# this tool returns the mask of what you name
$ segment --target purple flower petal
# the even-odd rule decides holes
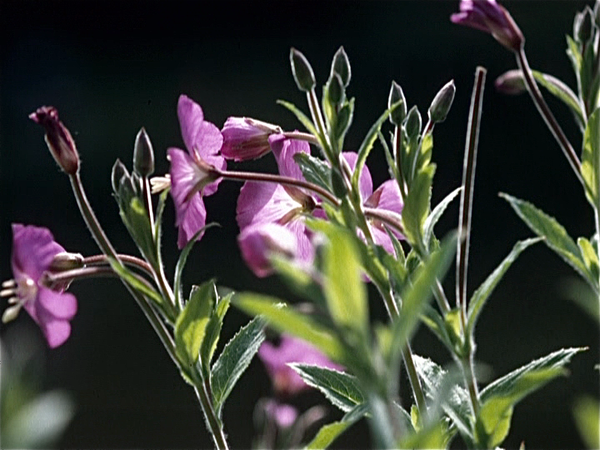
[[[50,320],[39,324],[50,348],[55,348],[63,344],[69,337],[71,333],[71,326],[69,322],[65,320]]]
[[[281,130],[270,124],[244,117],[229,117],[226,121],[222,129],[223,141],[221,152],[225,158],[232,159],[236,161],[244,161],[258,158],[271,151],[271,148],[268,140],[269,136],[277,131],[281,132]]]
[[[264,408],[266,415],[272,419],[280,428],[288,428],[293,424],[298,416],[298,410],[291,405],[277,402],[276,400],[270,399],[265,402]]]
[[[12,224],[13,242],[12,258],[11,260],[13,273],[17,279],[20,274],[25,274],[30,278],[37,282],[43,272],[47,270],[56,254],[64,252],[64,248],[54,241],[52,233],[46,228],[31,226],[25,226],[21,224]]]
[[[310,147],[308,143],[303,141],[287,139],[284,135],[280,134],[278,135],[272,135],[269,139],[270,144],[278,165],[279,173],[284,176],[286,176],[300,180],[304,180],[302,173],[300,168],[293,158],[295,154],[301,152],[310,154]]]
[[[293,211],[298,209],[302,206],[292,198],[282,186],[272,183],[246,182],[243,186],[238,197],[237,212],[237,221],[241,230],[251,224],[271,222],[276,222],[281,220]]]
[[[395,180],[388,180],[380,185],[378,189],[369,197],[365,203],[365,205],[395,212],[399,214],[402,212],[403,206],[402,197],[399,189],[398,184]]]
[[[369,197],[373,192],[373,184],[370,172],[366,164],[363,167],[359,181],[359,188],[363,201]],[[343,152],[342,155],[348,163],[353,173],[354,171],[358,157],[358,154],[355,152]]]
[[[56,292],[48,288],[40,287],[38,295],[37,305],[42,308],[50,315],[57,319],[69,320],[73,318],[77,311],[77,301],[74,295],[69,293]]]

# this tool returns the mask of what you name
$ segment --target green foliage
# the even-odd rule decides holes
[[[585,128],[586,119],[585,116],[585,111],[582,107],[578,98],[574,92],[564,83],[551,75],[546,74],[537,71],[533,71],[533,74],[537,82],[545,88],[552,94],[564,103],[571,110],[575,117],[576,121],[582,129]]]
[[[264,333],[265,320],[258,316],[241,328],[235,336],[227,343],[219,357],[212,368],[211,377],[213,399],[213,403],[220,417],[225,401],[238,380],[249,365],[265,338]]]
[[[299,109],[293,104],[289,102],[282,100],[278,100],[277,103],[292,112],[309,133],[313,134],[319,141],[322,148],[325,144],[324,137],[320,135],[309,117],[307,116]]]
[[[541,238],[535,238],[517,242],[509,254],[500,264],[488,277],[474,293],[469,303],[467,326],[467,335],[471,335],[481,312],[487,300],[504,275],[512,264],[525,249],[541,240]]]
[[[585,396],[576,400],[573,410],[576,425],[583,440],[589,449],[596,449],[600,448],[600,406],[597,400],[589,396]]]
[[[423,241],[430,251],[434,249],[429,249],[431,241],[434,235],[434,228],[437,223],[444,213],[449,205],[458,195],[462,190],[462,186],[454,190],[447,195],[443,200],[439,202],[427,217],[424,224],[423,229]]]
[[[475,429],[477,434],[476,438],[480,446],[487,448],[493,448],[501,443],[508,434],[513,408],[519,401],[532,392],[540,388],[553,379],[565,373],[564,367],[574,355],[586,349],[583,348],[570,348],[559,350],[532,362],[496,380],[481,391],[480,399],[482,406],[476,419]]]
[[[581,255],[579,248],[563,227],[553,218],[537,208],[530,203],[505,194],[500,194],[500,196],[507,200],[511,206],[519,216],[529,227],[534,233],[543,238],[545,243],[586,279],[597,290],[597,282],[590,273]]]
[[[313,183],[331,192],[332,191],[331,184],[331,168],[325,161],[302,152],[299,152],[294,155],[294,159],[300,168],[306,181]]]
[[[294,363],[290,365],[302,378],[307,384],[321,391],[332,404],[345,412],[349,412],[357,406],[365,403],[365,397],[357,379],[352,375],[332,369],[311,365]]]
[[[325,425],[321,428],[313,439],[305,448],[310,450],[325,449],[330,445],[344,432],[357,421],[365,415],[366,411],[365,405],[358,405],[350,411],[339,421],[333,422]]]
[[[219,340],[224,318],[229,308],[231,299],[233,292],[224,297],[217,296],[216,302],[210,315],[205,331],[205,336],[202,342],[200,350],[200,358],[203,374],[206,378],[210,370],[210,365]]]
[[[419,172],[413,181],[405,201],[404,207],[402,213],[402,219],[405,235],[409,242],[414,246],[420,246],[423,240],[424,226],[429,214],[432,182],[435,171],[435,165],[431,164]]]
[[[183,310],[177,318],[175,325],[175,334],[176,353],[183,366],[182,369],[186,373],[195,364],[200,355],[200,348],[204,339],[206,326],[213,310],[213,306],[217,300],[217,293],[213,280],[201,284],[201,286],[193,286],[190,296]]]
[[[586,197],[595,210],[600,209],[599,200],[600,186],[599,188],[600,180],[599,176],[600,170],[600,109],[596,109],[590,116],[585,130],[581,166],[581,174],[585,184]]]

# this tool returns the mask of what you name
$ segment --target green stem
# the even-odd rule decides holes
[[[221,421],[217,415],[212,402],[211,387],[208,380],[204,380],[200,374],[194,369],[192,378],[194,382],[194,389],[197,396],[206,420],[207,427],[213,438],[215,446],[218,450],[228,450],[228,445]]]
[[[538,111],[560,147],[568,161],[579,182],[585,186],[581,173],[581,164],[577,155],[571,144],[546,103],[536,83],[523,48],[521,48],[519,52],[515,52],[517,63],[523,75],[526,86],[535,105]]]

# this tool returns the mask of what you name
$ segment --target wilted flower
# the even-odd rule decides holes
[[[221,152],[224,157],[236,161],[242,161],[256,159],[271,151],[269,141],[269,137],[274,134],[278,134],[282,133],[281,128],[275,125],[249,118],[243,117],[229,117],[226,121],[222,129],[223,141]]]
[[[214,169],[222,170],[226,168],[226,162],[219,152],[222,146],[223,138],[218,128],[212,123],[205,121],[201,107],[185,95],[181,95],[178,104],[178,114],[182,136],[188,152],[175,148],[168,148],[168,157],[171,163],[170,178],[171,192],[176,208],[176,224],[179,228],[178,247],[182,248],[206,225],[206,211],[203,198],[216,192],[220,178],[214,174]]]
[[[261,223],[245,227],[238,237],[238,241],[242,255],[246,263],[257,277],[265,277],[269,275],[273,272],[269,257],[275,254],[284,256],[294,258],[297,252],[297,238],[291,231],[283,226],[276,223]]]
[[[343,369],[338,365],[329,360],[326,356],[314,347],[306,342],[290,335],[282,334],[280,340],[279,345],[276,346],[267,341],[263,342],[257,354],[264,364],[273,384],[273,387],[276,393],[281,396],[290,396],[310,388],[302,379],[288,364],[291,363],[300,363],[314,365],[339,370]]]
[[[64,248],[54,241],[52,234],[48,229],[39,227],[13,224],[13,247],[11,263],[14,279],[3,283],[1,297],[9,297],[10,307],[3,313],[3,322],[14,319],[22,306],[40,327],[50,347],[54,348],[64,343],[70,335],[71,327],[69,322],[74,316],[77,310],[77,302],[75,296],[69,293],[64,293],[62,289],[54,290],[47,287],[42,283],[44,273],[51,269],[54,261],[58,254],[61,263],[65,259],[60,256],[65,254]]]
[[[452,14],[451,21],[457,24],[464,25],[486,32],[492,35],[497,41],[510,50],[518,52],[523,47],[525,39],[522,33],[506,9],[500,5],[494,0],[461,0],[459,13]]]
[[[64,172],[70,175],[74,175],[79,170],[79,156],[73,139],[69,131],[59,119],[57,109],[51,106],[42,106],[28,116],[29,118],[43,127],[45,131],[45,139],[49,149],[56,162]]]

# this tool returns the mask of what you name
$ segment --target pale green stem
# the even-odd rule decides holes
[[[208,381],[203,379],[197,371],[193,370],[193,374],[192,378],[194,382],[194,390],[197,396],[206,420],[208,429],[213,438],[215,446],[218,450],[227,450],[228,446],[222,423],[217,414],[213,406],[210,384]]]

